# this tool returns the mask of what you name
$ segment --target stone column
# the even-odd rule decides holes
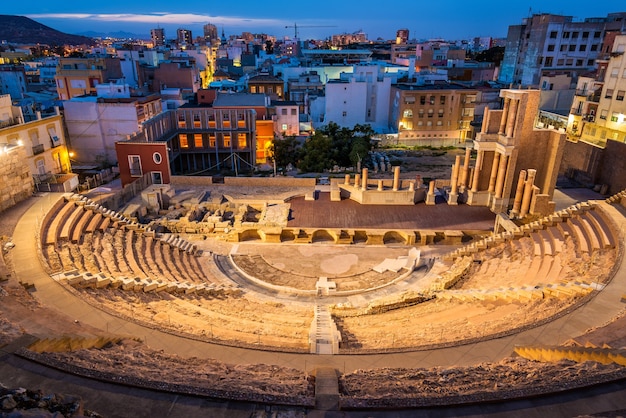
[[[428,205],[434,205],[435,203],[435,180],[431,180],[429,184],[429,188],[426,199],[425,203]]]
[[[498,132],[499,135],[504,134],[507,120],[508,118],[509,108],[511,99],[509,98],[505,98],[503,111]]]
[[[422,188],[423,184],[423,180],[421,176],[421,175],[418,174],[417,176],[416,174],[415,187],[418,189]]]
[[[377,190],[380,191],[384,190],[383,189],[383,180],[380,180],[379,178],[378,183]]]
[[[527,176],[524,188],[520,212],[519,217],[522,218],[528,213],[530,206],[532,195],[533,188],[534,184],[534,180],[536,175],[536,169],[527,169]]]
[[[513,135],[516,118],[517,114],[518,100],[512,100],[510,105],[510,109],[508,114],[508,118],[506,124],[506,136],[508,137],[512,137]]]
[[[409,184],[409,191],[411,192],[415,191],[415,182],[411,181]]]
[[[451,180],[451,191],[449,195],[448,204],[454,205],[457,204],[458,196],[458,183],[461,161],[461,156],[457,155],[455,159],[455,163],[453,167],[452,175]]]
[[[348,174],[346,174],[344,178],[344,183],[345,185],[349,185],[350,183],[350,175]]]
[[[494,159],[492,165],[490,176],[488,192],[493,193],[495,190],[496,178],[498,170],[498,166],[500,158],[500,154],[496,151],[495,150]]]
[[[354,186],[357,190],[359,188],[361,181],[361,176],[358,172],[356,175],[355,173],[355,179]]]
[[[368,168],[363,168],[362,171],[362,190],[367,190],[368,174]]]
[[[505,178],[506,177],[508,158],[506,155],[502,155],[500,159],[495,190],[495,198],[502,198],[503,191]]]
[[[396,166],[394,167],[393,184],[393,191],[398,191],[399,187],[399,182],[400,166]]]
[[[465,156],[462,173],[460,184],[463,187],[467,187],[468,185],[469,168],[469,164],[471,156],[471,148],[466,148]]]
[[[513,208],[510,213],[512,217],[516,217],[520,212],[526,177],[526,170],[520,170],[519,177],[514,200]]]
[[[484,151],[480,150],[481,151],[478,151],[476,163],[474,171],[472,178],[472,189],[471,187],[472,192],[476,192],[478,191],[479,181]]]

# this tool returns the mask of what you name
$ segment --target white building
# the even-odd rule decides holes
[[[387,132],[389,123],[389,105],[391,86],[391,77],[386,76],[377,66],[354,66],[354,73],[343,73],[340,79],[332,81],[326,84],[326,92],[324,124],[334,122],[343,127],[351,128],[358,124],[369,124],[375,132],[383,133]]]
[[[108,98],[88,96],[77,97],[64,102],[64,111],[71,149],[75,154],[74,159],[82,163],[108,163],[113,164],[117,163],[115,148],[115,142],[125,140],[130,135],[141,130],[143,122],[162,112],[162,103],[159,95],[151,95],[144,97],[118,97]]]

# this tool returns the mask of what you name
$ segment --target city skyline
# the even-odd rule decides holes
[[[396,30],[403,28],[409,29],[411,38],[423,39],[427,38],[468,39],[479,36],[506,37],[508,26],[520,24],[522,19],[536,13],[549,13],[573,16],[576,21],[591,17],[605,17],[608,13],[621,12],[616,1],[597,4],[591,9],[588,2],[560,0],[551,2],[549,6],[536,0],[525,3],[508,4],[505,8],[501,2],[486,0],[470,10],[457,0],[447,3],[444,9],[437,3],[407,3],[395,8],[378,6],[378,3],[367,1],[356,8],[352,5],[322,0],[305,9],[294,10],[292,2],[275,1],[270,4],[243,0],[238,2],[236,9],[230,4],[216,4],[208,8],[205,1],[189,0],[183,5],[172,5],[171,1],[155,0],[151,1],[139,0],[131,3],[114,0],[103,3],[91,4],[74,0],[61,2],[31,2],[27,4],[12,3],[4,6],[3,13],[26,16],[55,29],[68,33],[77,34],[89,32],[111,32],[124,31],[149,37],[150,28],[164,27],[167,39],[174,38],[178,28],[191,29],[194,36],[202,35],[202,25],[212,23],[229,35],[243,32],[266,33],[281,38],[294,36],[294,24],[298,26],[299,37],[303,39],[325,39],[334,34],[351,33],[361,30],[366,33],[370,40],[395,38]]]

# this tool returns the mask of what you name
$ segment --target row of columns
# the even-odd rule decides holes
[[[528,214],[534,189],[534,182],[536,175],[536,169],[530,169],[528,170],[521,170],[519,175],[513,207],[511,211],[511,216],[522,218]]]
[[[367,190],[368,186],[368,168],[363,168],[360,174],[355,174],[355,178],[354,187],[359,188],[359,187],[363,190]],[[393,182],[393,191],[398,191],[400,184],[400,169],[399,165],[394,167]],[[346,173],[344,180],[344,185],[350,185],[350,175]],[[379,180],[378,185],[378,190],[382,190],[382,180]],[[411,183],[413,188],[415,187],[415,183]]]
[[[498,132],[499,135],[506,135],[506,137],[513,137],[514,133],[514,129],[517,117],[517,111],[519,103],[518,99],[505,98],[503,112]]]

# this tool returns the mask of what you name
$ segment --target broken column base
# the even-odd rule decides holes
[[[426,197],[425,204],[430,205],[435,205],[435,198],[436,198],[435,194],[428,193]]]

